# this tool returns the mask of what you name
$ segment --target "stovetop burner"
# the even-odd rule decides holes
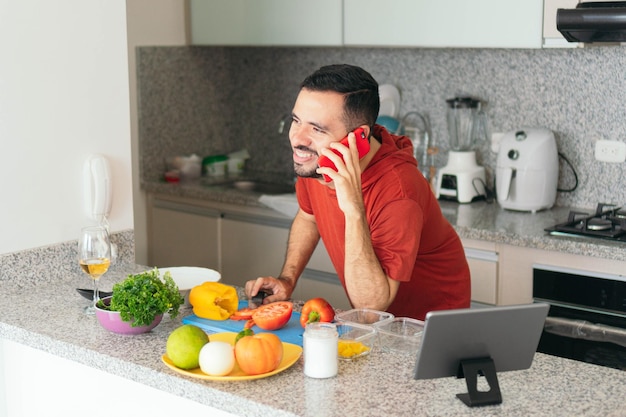
[[[612,225],[612,224],[611,220],[600,218],[592,218],[587,221],[587,228],[590,230],[596,230],[594,231],[603,230],[607,230],[611,229]]]
[[[554,235],[564,235],[597,238],[620,241],[626,242],[626,210],[613,204],[599,203],[594,214],[584,212],[570,211],[567,222],[556,225],[545,230]]]
[[[621,219],[626,219],[626,209],[624,208],[620,208],[616,210],[614,214],[614,217]]]

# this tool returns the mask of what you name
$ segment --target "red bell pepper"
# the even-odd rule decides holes
[[[300,323],[303,328],[309,323],[318,322],[332,322],[335,316],[335,312],[332,306],[324,299],[319,297],[308,300],[304,305],[301,312]]]

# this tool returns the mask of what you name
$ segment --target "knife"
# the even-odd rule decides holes
[[[259,291],[256,295],[248,299],[248,308],[254,309],[260,307],[263,303],[263,299],[268,295],[263,291]]]
[[[90,299],[88,300],[93,300],[94,289],[87,289],[77,288],[77,292],[85,298]],[[99,294],[100,298],[103,298],[108,297],[112,295],[112,292],[100,291],[99,290]]]

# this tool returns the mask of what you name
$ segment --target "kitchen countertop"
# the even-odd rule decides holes
[[[50,279],[42,273],[34,284],[30,275],[40,265],[31,265],[9,280],[0,280],[0,337],[10,340],[120,376],[193,401],[243,416],[319,416],[370,415],[401,416],[413,415],[462,416],[522,416],[535,415],[558,416],[626,416],[626,372],[537,353],[531,369],[500,373],[498,377],[504,401],[500,405],[475,408],[466,407],[455,395],[467,391],[464,380],[451,377],[418,381],[411,378],[415,357],[376,351],[354,362],[340,362],[338,377],[326,380],[316,380],[304,376],[302,358],[287,370],[271,377],[254,381],[232,382],[203,381],[179,375],[160,362],[169,333],[181,324],[181,319],[192,311],[184,307],[176,319],[165,316],[162,322],[150,333],[137,336],[122,336],[109,333],[98,324],[94,316],[85,316],[81,310],[89,302],[77,294],[75,288],[85,286],[85,277],[79,271]],[[146,269],[135,264],[117,264],[103,279],[102,288],[106,290],[129,273]],[[41,320],[41,311],[46,311],[46,320]],[[21,279],[29,281],[26,288]]]
[[[593,213],[595,208],[556,207],[534,213],[505,210],[495,202],[489,203],[483,201],[466,204],[444,201],[440,201],[442,212],[455,228],[460,237],[464,239],[472,239],[551,251],[555,251],[620,261],[626,261],[626,243],[594,239],[586,239],[549,235],[544,229],[565,221],[571,209]],[[143,190],[155,194],[249,207],[268,208],[259,201],[261,194],[251,191],[242,191],[232,187],[203,185],[202,181],[173,184],[155,181],[142,183]],[[286,217],[284,221],[288,222],[290,218]]]

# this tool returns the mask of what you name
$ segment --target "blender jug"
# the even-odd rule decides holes
[[[448,104],[447,115],[447,121],[449,136],[450,146],[453,151],[469,151],[473,148],[475,139],[483,139],[485,134],[484,132],[485,128],[481,110],[481,101],[470,97],[456,97],[456,98],[445,100]]]

